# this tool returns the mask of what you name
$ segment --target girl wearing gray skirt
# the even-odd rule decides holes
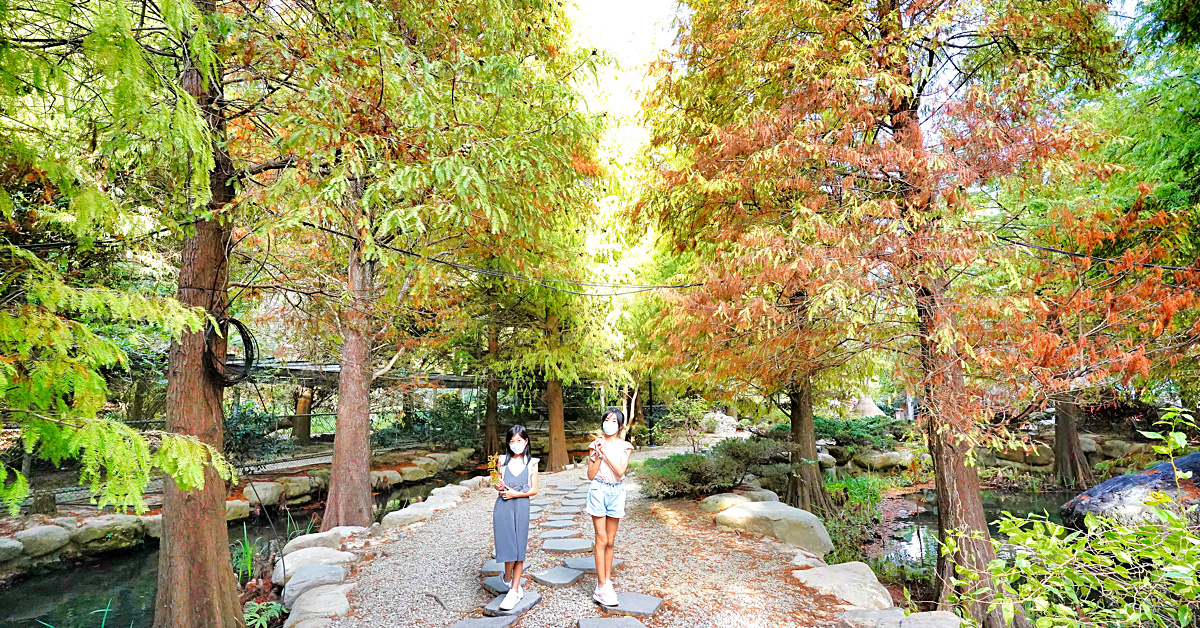
[[[521,583],[527,544],[530,512],[529,498],[538,493],[537,459],[528,455],[529,440],[526,427],[514,424],[507,432],[506,440],[510,454],[499,457],[501,478],[496,487],[499,492],[493,511],[493,523],[496,561],[504,564],[503,584],[510,587],[500,605],[500,610],[511,610],[520,602],[524,594]]]

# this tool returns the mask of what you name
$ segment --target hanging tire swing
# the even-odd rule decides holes
[[[222,357],[215,354],[214,348],[214,342],[220,335],[210,319],[206,326],[205,339],[205,357],[207,368],[224,386],[231,386],[249,379],[258,353],[256,339],[245,324],[231,316],[218,319],[218,323],[227,329],[236,330],[243,344],[244,358],[241,365],[227,365]]]

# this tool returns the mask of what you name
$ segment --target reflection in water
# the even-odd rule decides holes
[[[932,566],[936,561],[938,549],[936,496],[931,489],[910,494],[907,498],[921,504],[926,510],[905,519],[907,524],[897,530],[885,547],[883,555],[893,562]],[[1060,506],[1074,496],[1074,492],[1052,492],[1034,493],[1011,491],[990,491],[983,491],[983,506],[993,538],[1003,538],[997,526],[1004,512],[1020,517],[1048,515],[1050,520],[1062,524],[1058,511]]]
[[[139,628],[151,625],[157,585],[158,550],[155,545],[125,554],[100,557],[68,570],[58,570],[28,578],[5,590],[0,590],[0,626],[7,628],[98,628],[103,624],[107,628]],[[421,485],[399,488],[390,493],[375,495],[377,520],[387,513],[400,508],[417,499],[426,499],[434,488],[460,482],[478,474],[455,474],[434,478]],[[289,526],[288,518],[275,516],[271,521],[265,517],[229,525],[229,539],[231,544],[247,537],[251,540],[267,541],[285,537]],[[311,511],[292,515],[291,529],[305,530],[311,519]]]

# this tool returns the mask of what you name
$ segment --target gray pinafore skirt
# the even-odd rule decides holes
[[[525,560],[529,525],[530,501],[527,497],[516,498],[505,500],[498,495],[493,510],[493,522],[495,545],[495,560],[500,563]],[[518,474],[513,474],[505,463],[502,478],[507,487],[524,493],[529,490],[529,464]]]

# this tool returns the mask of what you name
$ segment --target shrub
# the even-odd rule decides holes
[[[1195,567],[1200,563],[1200,540],[1187,515],[1167,506],[1168,497],[1158,494],[1157,522],[1138,525],[1128,525],[1087,515],[1087,532],[1073,532],[1045,519],[1005,517],[999,525],[1006,542],[993,541],[999,554],[1010,559],[993,561],[989,567],[996,586],[1008,594],[1004,614],[1011,619],[1018,603],[1025,616],[1039,626],[1079,626],[1081,617],[1089,625],[1119,628],[1141,626],[1176,627],[1193,626],[1200,603],[1200,584]]]
[[[745,467],[730,458],[724,456],[714,457],[694,453],[690,454],[676,454],[664,459],[649,459],[636,468],[643,492],[655,498],[682,496],[702,496],[726,491],[740,484],[745,475]]]
[[[660,444],[672,443],[681,439],[690,445],[694,453],[699,453],[701,440],[703,432],[701,425],[702,418],[710,410],[707,402],[701,399],[677,399],[671,403],[665,416],[657,419],[653,428],[656,441]]]
[[[293,440],[276,432],[278,419],[272,414],[263,411],[251,404],[233,405],[224,420],[224,453],[231,464],[241,466],[254,461],[263,461],[278,457],[292,451],[294,444]]]
[[[275,601],[262,602],[248,601],[244,608],[244,620],[247,628],[268,628],[280,624],[285,609],[279,602]]]
[[[430,441],[436,445],[447,447],[477,446],[480,436],[478,427],[480,408],[471,406],[465,402],[456,394],[444,394],[439,396],[434,407],[426,418]]]
[[[853,417],[845,419],[839,419],[823,417],[814,417],[814,423],[817,439],[834,439],[839,445],[855,447],[870,447],[882,450],[889,449],[905,437],[910,425],[907,421],[895,419],[887,416],[876,416],[874,417]]]
[[[882,491],[893,485],[893,481],[884,477],[867,474],[859,476],[826,481],[826,487],[838,509],[837,517],[827,517],[824,522],[835,549],[824,558],[828,564],[865,560],[861,545],[870,538],[872,528],[878,523],[880,515],[879,505],[882,499]]]

